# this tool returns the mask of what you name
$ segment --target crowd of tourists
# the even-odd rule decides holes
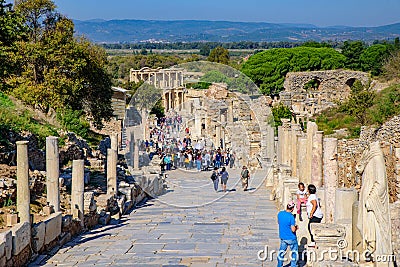
[[[145,141],[145,148],[149,155],[151,161],[155,155],[158,155],[160,159],[160,165],[161,171],[168,171],[173,169],[182,168],[187,170],[208,171],[215,167],[217,168],[226,167],[233,168],[235,165],[236,155],[229,150],[220,147],[216,147],[212,144],[207,145],[207,140],[202,140],[192,141],[191,136],[191,132],[188,127],[184,128],[182,118],[180,115],[170,115],[157,120],[157,127],[156,127],[150,131],[150,139]],[[180,138],[180,131],[184,129],[184,137]]]

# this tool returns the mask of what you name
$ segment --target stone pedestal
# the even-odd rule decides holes
[[[18,215],[16,214],[7,214],[6,219],[6,225],[7,227],[11,227],[17,224],[18,222]]]
[[[79,219],[83,227],[84,225],[84,160],[74,160],[72,168],[72,181],[71,200],[71,204],[72,214],[74,219]]]
[[[55,212],[60,212],[60,201],[59,178],[59,157],[58,138],[51,136],[46,138],[46,177],[47,197],[47,201],[51,207],[52,205]]]
[[[324,169],[324,185],[326,192],[326,213],[325,215],[327,224],[334,222],[335,202],[335,194],[338,182],[338,172],[337,149],[337,138],[324,138],[324,155],[323,160],[324,166],[323,171]]]
[[[353,208],[353,204],[357,199],[357,191],[353,188],[340,188],[336,190],[335,201],[335,211],[334,220],[335,224],[339,224],[345,227],[346,234],[345,239],[349,245],[348,249],[351,249],[353,241],[352,240],[353,233],[352,232],[352,226],[353,228],[352,219],[353,219],[352,212],[349,211],[349,207]]]
[[[341,249],[341,245],[338,246],[338,244],[342,244],[345,237],[345,229],[342,225],[332,224],[313,223],[311,226],[311,231],[314,237],[316,245],[316,249],[310,249],[308,256],[308,261],[311,265],[316,267],[323,266],[331,266],[330,264],[336,264],[332,266],[340,266],[341,256],[347,248]],[[331,253],[328,252],[331,251]]]
[[[107,152],[107,193],[108,195],[112,195],[116,193],[117,191],[117,169],[116,171],[117,165],[117,153],[116,151],[112,149],[108,149]]]
[[[362,253],[363,248],[362,243],[362,236],[359,229],[357,227],[358,219],[359,205],[359,201],[356,201],[353,203],[352,210],[352,250],[359,251],[357,252]]]
[[[30,200],[29,177],[29,173],[28,150],[28,141],[16,141],[17,149],[17,211],[20,219],[20,223],[28,222],[30,226],[31,221],[30,216]]]

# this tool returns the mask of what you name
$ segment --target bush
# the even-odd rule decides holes
[[[84,112],[79,110],[63,109],[65,110],[58,110],[57,113],[57,119],[63,127],[65,130],[73,132],[79,136],[85,138],[87,138],[90,130],[90,126],[89,122],[84,119]]]

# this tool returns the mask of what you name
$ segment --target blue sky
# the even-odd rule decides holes
[[[376,26],[400,22],[400,0],[112,0],[55,0],[60,12],[71,18],[84,20],[89,19],[127,19],[172,20],[192,19],[199,20],[258,21],[277,23],[308,23],[320,26],[337,25],[362,26]]]

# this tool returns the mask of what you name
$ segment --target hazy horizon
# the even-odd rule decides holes
[[[81,20],[156,20],[162,21],[185,20],[227,21],[238,22],[260,22],[280,24],[288,23],[293,24],[312,24],[319,27],[334,26],[339,25],[361,27],[389,25],[400,22],[399,16],[400,12],[400,0],[394,0],[329,0],[316,1],[312,0],[292,0],[270,1],[248,0],[244,1],[238,0],[204,0],[200,1],[174,0],[153,0],[150,4],[143,1],[121,0],[111,2],[104,0],[55,0],[58,10],[72,19]]]

